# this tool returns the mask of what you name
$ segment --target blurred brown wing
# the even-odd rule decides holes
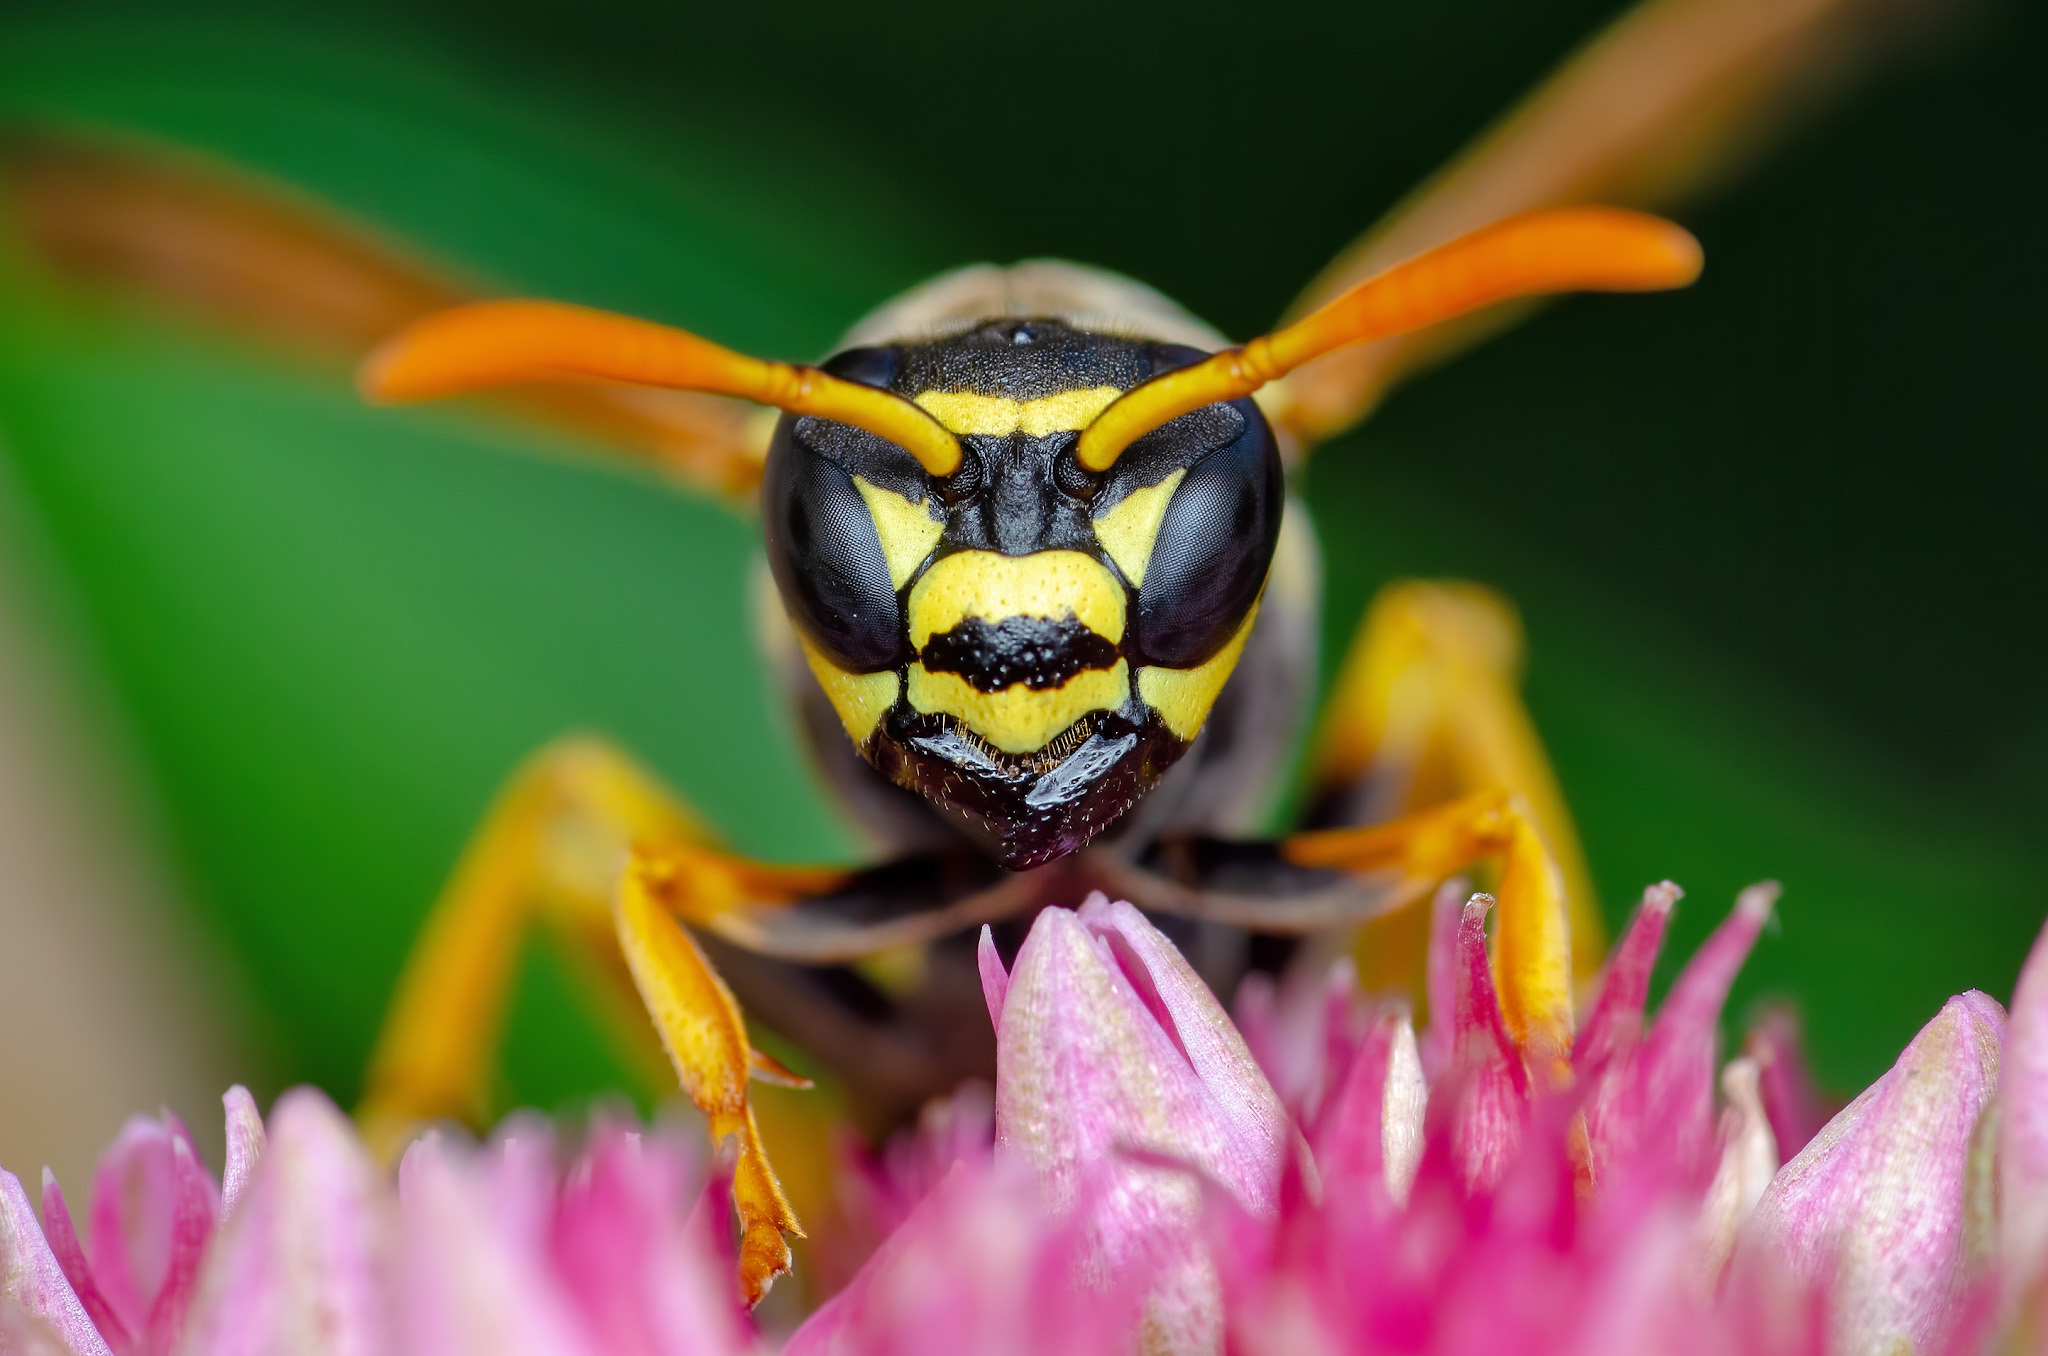
[[[1362,280],[1467,232],[1529,209],[1592,202],[1648,209],[1668,208],[1727,172],[1871,51],[1873,37],[1897,29],[1910,10],[1932,8],[1932,0],[1646,0],[1596,37],[1519,105],[1337,258],[1298,298],[1288,316],[1297,319]],[[1523,317],[1531,307],[1521,302],[1416,333],[1339,350],[1292,374],[1275,405],[1283,422],[1310,443],[1333,436],[1363,418],[1393,384]]]
[[[184,152],[69,134],[17,131],[0,144],[0,209],[32,254],[69,280],[110,292],[149,300],[249,336],[352,366],[377,343],[420,316],[478,296],[478,290],[319,203]],[[493,401],[522,415],[590,436],[695,488],[737,498],[749,494],[760,474],[759,426],[752,408],[717,396],[592,384],[528,388]]]

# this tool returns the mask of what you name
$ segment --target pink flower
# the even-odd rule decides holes
[[[1006,976],[984,929],[982,947],[984,984],[997,1032],[996,1146],[1000,1158],[1031,1169],[1049,1212],[1080,1217],[1082,1277],[1097,1289],[1131,1288],[1134,1269],[1148,1272],[1147,1348],[1176,1351],[1208,1349],[1221,1328],[1220,1295],[1212,1264],[1197,1235],[1207,1183],[1256,1216],[1277,1210],[1282,1172],[1297,1152],[1309,1164],[1298,1133],[1227,1014],[1178,951],[1133,906],[1094,894],[1078,912],[1043,910]]]
[[[1027,1356],[1037,1352],[1064,1356],[1118,1356],[1136,1349],[1151,1269],[1127,1266],[1117,1286],[1088,1285],[1088,1219],[1109,1203],[1110,1188],[1099,1180],[1083,1183],[1074,1208],[1062,1216],[1048,1211],[1036,1181],[1026,1169],[984,1160],[962,1162],[919,1205],[854,1279],[795,1332],[782,1356],[920,1356],[924,1353],[975,1353],[979,1356]]]
[[[1952,999],[1904,1051],[1895,1066],[1840,1113],[1771,1181],[1756,1209],[1742,1245],[1741,1261],[1789,1268],[1830,1288],[1838,1349],[1852,1352],[1935,1351],[1947,1335],[1971,1278],[1965,1215],[1969,1145],[1980,1115],[1997,1089],[2004,1013],[1988,996],[1974,992]]]
[[[53,1183],[40,1229],[15,1178],[0,1173],[0,1351],[39,1350],[83,1356],[148,1349],[194,1356],[386,1356],[529,1353],[533,1356],[740,1356],[758,1345],[737,1296],[720,1191],[706,1192],[696,1156],[673,1134],[642,1135],[600,1124],[565,1171],[546,1122],[517,1119],[481,1148],[430,1137],[413,1145],[395,1178],[375,1165],[349,1122],[319,1093],[302,1089],[281,1097],[265,1129],[245,1091],[229,1093],[229,1161],[225,1193],[197,1165],[188,1137],[174,1121],[131,1123],[104,1159],[94,1188],[91,1254],[79,1245]]]
[[[1000,1049],[991,1138],[989,1103],[966,1090],[846,1181],[847,1214],[879,1241],[848,1284],[789,1338],[783,1356],[1169,1352],[1330,1353],[1334,1356],[1633,1356],[1637,1352],[1833,1356],[2013,1350],[2048,1326],[2048,932],[2023,970],[2011,1020],[1982,993],[1952,999],[1872,1087],[1826,1122],[1785,1016],[1772,1014],[1725,1065],[1717,1031],[1730,984],[1770,914],[1774,890],[1748,890],[1646,1019],[1647,981],[1678,893],[1654,887],[1618,944],[1573,1048],[1527,1053],[1508,1035],[1486,930],[1490,899],[1445,890],[1434,904],[1428,1027],[1418,1038],[1405,1007],[1362,996],[1348,965],[1247,984],[1235,1025],[1167,940],[1131,906],[1093,897],[1079,911],[1045,910],[1008,971],[985,941],[982,974]],[[750,1356],[766,1349],[734,1292],[734,1221],[692,1138],[599,1122],[572,1156],[545,1120],[516,1118],[482,1146],[434,1137],[414,1145],[395,1177],[373,1164],[349,1123],[317,1092],[288,1092],[265,1124],[241,1089],[227,1095],[229,1162],[217,1185],[174,1119],[131,1122],[101,1161],[80,1230],[52,1180],[40,1224],[18,1180],[0,1173],[0,1352],[7,1356],[255,1356],[278,1352],[347,1356]]]

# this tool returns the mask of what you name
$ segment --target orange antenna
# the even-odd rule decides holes
[[[1703,263],[1699,244],[1685,229],[1657,217],[1612,208],[1580,207],[1531,211],[1463,236],[1362,282],[1293,325],[1137,386],[1107,407],[1080,436],[1075,455],[1088,471],[1105,472],[1132,442],[1169,421],[1208,404],[1245,397],[1310,360],[1344,346],[1421,329],[1503,301],[1570,291],[1653,291],[1685,286],[1697,278]]]
[[[740,354],[680,329],[584,307],[549,301],[505,300],[461,305],[426,316],[386,340],[363,361],[357,383],[367,398],[380,402],[406,402],[467,393],[518,383],[572,379],[608,380],[733,396],[801,415],[812,415],[853,425],[902,446],[932,475],[950,475],[963,456],[956,438],[915,404],[892,393],[840,379],[818,369],[768,361]]]

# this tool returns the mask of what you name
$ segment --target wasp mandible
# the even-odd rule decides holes
[[[1306,809],[1290,835],[1252,837],[1311,700],[1319,571],[1314,533],[1290,486],[1311,448],[1360,421],[1391,386],[1557,293],[1681,288],[1701,269],[1691,235],[1640,210],[1674,201],[1774,112],[1854,9],[1853,1],[1653,0],[1616,24],[1313,282],[1278,329],[1237,346],[1155,291],[1107,271],[1052,260],[958,269],[878,307],[816,366],[752,358],[682,330],[554,301],[476,300],[401,254],[261,186],[75,140],[25,139],[9,150],[8,172],[23,221],[48,258],[259,328],[315,333],[358,354],[363,392],[387,403],[504,390],[528,414],[588,431],[700,491],[758,505],[764,538],[760,630],[824,780],[876,844],[875,864],[859,868],[771,865],[723,851],[689,807],[619,748],[583,737],[537,752],[497,799],[427,919],[372,1057],[363,1121],[388,1146],[437,1116],[479,1120],[521,934],[544,922],[577,942],[604,983],[649,1012],[687,1094],[737,1150],[734,1187],[749,1298],[787,1268],[798,1221],[770,1166],[747,1094],[749,1079],[796,1080],[748,1039],[747,1011],[817,1058],[880,1125],[994,1063],[977,976],[977,934],[1014,946],[1036,910],[1103,889],[1159,917],[1219,992],[1298,938],[1345,938],[1483,859],[1499,862],[1498,963],[1512,1035],[1533,1059],[1570,1041],[1572,970],[1563,937],[1601,931],[1573,828],[1515,686],[1520,640],[1506,604],[1469,584],[1398,584],[1372,604],[1319,722]]]

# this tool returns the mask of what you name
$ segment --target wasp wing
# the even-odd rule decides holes
[[[71,283],[149,302],[262,342],[350,368],[380,341],[424,314],[482,295],[488,290],[319,202],[197,155],[139,142],[43,131],[18,131],[0,143],[0,211],[30,255]],[[713,395],[581,383],[530,388],[493,400],[519,416],[573,431],[696,488],[738,498],[758,482],[762,439],[752,407]]]
[[[1686,200],[1736,168],[1800,111],[1869,60],[1929,0],[1646,0],[1603,31],[1526,98],[1333,261],[1296,300],[1289,318],[1305,314],[1369,277],[1459,236],[1531,209],[1591,202],[1661,210]],[[1392,385],[1520,319],[1532,305],[1518,302],[1393,339],[1357,345],[1320,358],[1289,376],[1274,405],[1281,421],[1308,442],[1330,438],[1362,419]]]

